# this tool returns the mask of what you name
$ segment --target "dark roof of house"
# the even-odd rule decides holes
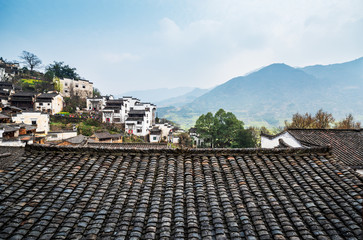
[[[97,132],[99,133],[94,133],[94,136],[99,139],[110,139],[119,138],[123,136],[120,134],[111,134],[108,132]]]
[[[59,94],[55,93],[44,93],[42,94],[37,97],[37,101],[40,101],[44,99],[48,99],[50,100],[57,96]]]
[[[14,94],[13,93],[12,97],[33,97],[37,94],[36,93],[32,92],[19,92]]]
[[[132,115],[145,115],[145,110],[130,110],[128,114],[129,116]]]
[[[82,144],[86,143],[87,139],[88,139],[87,137],[81,134],[79,135],[78,135],[74,137],[69,138],[64,140],[64,142],[68,142],[72,144]]]
[[[362,198],[363,192],[361,176],[333,157],[328,148],[284,149],[259,150],[255,149],[202,149],[150,149],[146,150],[128,149],[111,149],[68,147],[45,147],[41,145],[27,146],[24,155],[16,159],[12,166],[0,171],[0,238],[62,239],[140,239],[279,239],[360,239],[362,235]]]
[[[349,166],[355,168],[363,168],[363,131],[359,129],[288,129],[287,132],[291,134],[295,138],[304,146],[308,147],[317,146],[325,146],[330,145],[335,155]]]
[[[150,131],[150,134],[159,135],[161,134],[162,130],[157,127],[153,127]]]
[[[129,121],[143,121],[143,117],[127,117],[126,122]]]

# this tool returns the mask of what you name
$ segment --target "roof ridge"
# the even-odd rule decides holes
[[[169,149],[145,148],[141,149],[133,148],[120,148],[116,149],[113,147],[103,146],[97,147],[99,146],[48,146],[40,144],[33,144],[25,146],[28,150],[43,151],[50,151],[73,152],[96,152],[129,153],[153,153],[176,154],[240,154],[279,154],[284,153],[289,154],[293,153],[298,154],[309,154],[313,153],[328,154],[330,155],[332,152],[332,148],[329,146],[314,147],[304,148],[275,148],[271,149],[267,148],[213,148],[215,149],[209,148],[198,149],[192,148],[183,148]]]

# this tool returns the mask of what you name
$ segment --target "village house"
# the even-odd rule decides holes
[[[64,78],[65,79],[60,79],[61,91],[61,95],[64,97],[79,96],[79,97],[84,99],[93,97],[93,83],[87,80],[78,79],[74,79]]]
[[[154,143],[156,143],[161,142],[162,138],[162,131],[159,127],[155,126],[150,130],[149,141],[149,142]]]
[[[129,96],[126,96],[120,99],[111,99],[106,102],[106,105],[102,111],[102,122],[108,123],[125,124],[125,131],[130,134],[133,134],[139,136],[146,136],[149,132],[149,131],[155,123],[156,110],[156,106],[153,104],[140,102],[140,100]]]
[[[331,146],[333,152],[337,157],[339,159],[352,168],[363,174],[363,129],[288,129],[276,135],[270,135],[261,133],[261,148],[282,148],[300,147]]]
[[[271,149],[127,149],[100,147],[88,147],[29,145],[20,156],[16,150],[1,149],[2,168],[0,172],[1,189],[0,194],[0,238],[5,239],[154,239],[333,239],[362,239],[362,197],[363,193],[362,176],[350,169],[331,153],[331,149],[326,147]]]
[[[13,94],[10,99],[10,105],[13,106],[20,108],[24,110],[34,110],[34,104],[36,99],[37,93],[29,92],[20,92]]]
[[[23,123],[28,124],[34,126],[36,126],[36,133],[42,133],[47,134],[49,131],[49,121],[50,119],[48,114],[39,112],[32,112],[24,111],[22,112],[17,114],[13,116],[12,117],[12,121],[15,123]]]
[[[103,110],[106,106],[106,102],[114,99],[112,95],[108,95],[110,96],[103,96],[91,98],[87,98],[86,100],[87,110],[90,111],[99,111]]]
[[[5,62],[1,57],[0,59],[0,81],[8,81],[12,80],[13,77],[17,74],[18,74],[19,70],[19,63],[13,63]]]
[[[51,115],[57,114],[63,110],[63,105],[64,103],[63,98],[60,94],[56,93],[45,93],[38,96],[37,97],[35,103],[35,110],[47,113]]]
[[[123,99],[111,99],[106,102],[106,105],[102,111],[102,122],[109,123],[114,123],[119,124],[124,123],[125,115],[125,111],[126,113],[124,101]]]
[[[200,147],[204,142],[205,141],[201,138],[200,137],[198,133],[197,134],[197,129],[195,128],[190,128],[189,130],[189,134],[190,136],[193,140],[193,146],[196,147]]]
[[[10,146],[23,147],[27,144],[33,144],[34,140],[35,140],[34,136],[36,128],[30,125],[23,124],[19,124],[10,123],[6,124],[0,124],[0,146]]]
[[[67,139],[74,137],[76,137],[78,133],[77,134],[77,129],[73,130],[67,130],[53,131],[49,131],[46,137],[46,140],[49,141],[59,141]]]
[[[10,96],[15,93],[15,89],[13,84],[9,82],[0,82],[0,96],[1,104],[4,106],[8,105],[9,103]]]
[[[111,134],[108,132],[96,132],[90,137],[89,141],[92,142],[101,142],[118,143],[122,143],[122,135],[120,134]]]

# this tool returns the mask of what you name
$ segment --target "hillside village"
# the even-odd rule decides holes
[[[0,60],[0,87],[1,109],[1,126],[3,130],[0,146],[23,146],[34,143],[43,144],[55,144],[59,145],[72,144],[73,139],[81,139],[84,144],[97,142],[102,143],[122,143],[126,136],[135,136],[136,138],[127,138],[131,141],[133,139],[137,142],[151,143],[178,144],[177,127],[166,121],[156,122],[156,114],[157,106],[151,103],[143,102],[139,99],[131,96],[116,99],[112,95],[102,96],[98,94],[94,97],[94,86],[90,80],[63,78],[57,79],[57,88],[54,84],[50,87],[59,90],[40,92],[34,91],[24,91],[24,87],[16,85],[11,81],[22,73],[18,63],[10,63]],[[113,134],[108,131],[94,132],[89,136],[83,136],[81,131],[76,128],[74,123],[71,128],[55,131],[51,129],[51,123],[63,118],[64,122],[77,122],[78,117],[82,120],[90,119],[101,123],[107,126],[115,126],[118,132]],[[74,98],[79,99],[73,113],[65,112],[67,97],[69,103]],[[33,73],[32,77],[36,81],[42,81],[35,78]],[[23,127],[28,131],[22,131]],[[80,107],[83,103],[84,108]]]

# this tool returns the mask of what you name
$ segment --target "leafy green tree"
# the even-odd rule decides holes
[[[195,127],[197,129],[197,133],[199,134],[201,138],[205,140],[205,142],[209,142],[210,143],[210,147],[214,147],[215,137],[216,136],[214,122],[214,117],[212,113],[210,112],[208,112],[205,116],[204,114],[199,117],[196,122]]]
[[[195,127],[200,137],[206,142],[210,143],[210,147],[224,148],[237,147],[254,147],[256,142],[252,132],[244,129],[244,123],[236,118],[236,117],[233,113],[220,109],[214,115],[210,112],[205,115],[201,115],[196,122]]]
[[[100,93],[99,89],[95,88],[93,88],[93,97],[100,97],[101,95],[101,91]]]
[[[54,63],[46,67],[46,71],[48,72],[52,72],[56,77],[61,78],[79,79],[80,77],[76,72],[77,69],[75,68],[70,67],[69,65],[65,65],[64,62],[60,62],[54,61]]]

